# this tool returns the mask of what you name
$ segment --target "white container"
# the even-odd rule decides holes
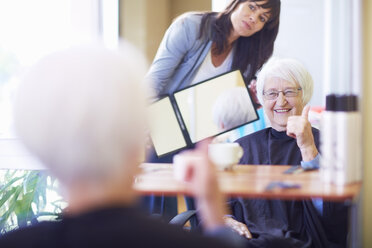
[[[362,148],[361,131],[361,114],[357,110],[357,96],[353,95],[328,95],[326,99],[326,111],[324,111],[322,115],[321,136],[321,164],[322,178],[325,183],[329,183],[331,182],[337,185],[344,185],[350,183],[361,181],[362,177],[361,148]]]
[[[320,135],[320,151],[321,155],[320,162],[320,169],[322,177],[323,183],[330,183],[333,181],[332,178],[334,176],[336,152],[337,134],[336,130],[337,130],[336,116],[335,107],[335,95],[328,95],[326,98],[326,110],[322,112],[321,118]]]
[[[226,170],[231,170],[234,165],[238,164],[238,163],[243,155],[243,150],[241,146],[237,143],[215,143],[213,144],[209,144],[208,149],[208,153],[209,157],[213,163],[214,163],[218,170],[222,170],[228,171]]]
[[[362,148],[361,139],[361,114],[357,111],[356,100],[356,96],[348,95],[338,96],[338,103],[336,109],[337,135],[335,167],[334,183],[337,185],[343,185],[359,181],[362,179],[361,149]]]

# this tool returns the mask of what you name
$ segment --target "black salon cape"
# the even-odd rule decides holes
[[[311,200],[274,200],[234,198],[229,201],[229,205],[233,214],[237,220],[247,225],[254,238],[247,243],[248,247],[332,247],[346,247],[347,225],[347,207],[342,203],[323,202],[323,216],[318,213]],[[279,132],[271,128],[267,128],[244,137],[236,141],[243,147],[244,153],[240,163],[244,164],[300,165],[302,159],[301,154],[295,139],[286,135],[286,132]],[[319,131],[313,127],[313,133],[316,145],[319,150]]]
[[[220,239],[203,236],[197,233],[187,233],[177,226],[173,226],[150,219],[133,207],[114,206],[105,208],[93,210],[76,216],[64,216],[61,221],[55,222],[48,221],[10,232],[0,237],[0,248],[18,248],[22,247],[33,248],[90,248],[95,247],[106,248],[122,248],[126,247],[145,248],[196,248],[213,247],[230,248],[233,246],[228,243],[223,243]]]

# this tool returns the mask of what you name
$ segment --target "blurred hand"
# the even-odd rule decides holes
[[[289,116],[287,124],[287,135],[296,139],[297,144],[301,151],[303,161],[309,161],[315,158],[318,153],[318,151],[315,145],[314,138],[312,132],[312,128],[310,123],[308,119],[308,114],[311,106],[305,106],[302,112],[302,116]]]
[[[225,226],[226,225],[230,227],[230,228],[242,236],[246,237],[248,239],[252,239],[252,235],[248,229],[248,227],[244,224],[238,221],[237,221],[230,217],[224,217]]]
[[[214,164],[209,160],[208,153],[208,142],[201,142],[195,150],[183,152],[182,155],[193,157],[198,157],[198,159],[190,159],[190,161],[187,165],[185,176],[185,180],[188,185],[188,189],[190,192],[196,199],[197,206],[203,226],[208,229],[213,229],[224,225],[223,217],[226,213],[225,204],[225,200],[219,189],[216,171]]]

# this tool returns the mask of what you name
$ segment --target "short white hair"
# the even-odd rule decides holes
[[[254,119],[256,115],[252,102],[250,100],[249,94],[247,88],[243,87],[235,87],[222,93],[217,99],[214,105],[212,110],[214,122],[219,128],[222,123],[225,131],[226,130],[237,127]]]
[[[305,106],[310,100],[312,96],[313,92],[313,80],[310,73],[306,69],[300,62],[294,59],[288,58],[277,58],[273,57],[267,62],[259,73],[257,77],[257,85],[256,83],[257,91],[257,97],[261,104],[263,104],[263,93],[265,84],[268,79],[273,78],[279,78],[285,80],[289,82],[296,83],[301,87],[302,91],[302,101]]]
[[[15,107],[15,122],[16,132],[29,150],[36,155],[53,174],[63,181],[70,181],[86,179],[105,180],[119,171],[123,171],[122,167],[131,155],[132,149],[141,147],[144,141],[145,107],[146,90],[142,81],[147,70],[147,63],[142,54],[137,51],[134,47],[126,42],[122,41],[118,49],[111,50],[99,44],[79,46],[56,52],[44,58],[31,68],[24,78],[18,92]]]

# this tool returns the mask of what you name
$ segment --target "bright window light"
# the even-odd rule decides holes
[[[14,130],[12,120],[12,106],[17,86],[23,72],[42,57],[54,51],[69,47],[73,45],[90,42],[96,40],[103,40],[108,47],[115,47],[118,41],[118,0],[20,0],[0,1],[0,127],[0,147],[7,147],[0,152],[0,168],[30,168],[24,164],[32,164],[18,142]],[[31,167],[40,168],[36,165]]]
[[[106,46],[112,48],[116,47],[118,45],[119,35],[119,7],[118,0],[101,0],[100,2],[101,18],[102,28],[102,32],[103,40]]]

